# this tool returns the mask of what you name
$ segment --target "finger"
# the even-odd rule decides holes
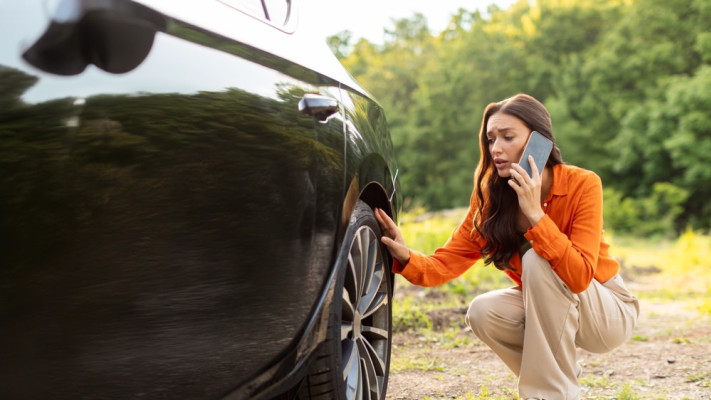
[[[375,208],[374,211],[375,216],[377,221],[382,225],[383,225],[383,219],[381,215],[381,211],[379,208]]]
[[[384,234],[395,237],[397,234],[397,227],[394,222],[384,210],[380,209],[376,209],[376,218],[381,225],[381,229]]]
[[[514,184],[518,187],[522,187],[527,183],[525,175],[525,171],[523,174],[515,170],[511,170],[511,177],[510,181],[512,180]]]
[[[382,227],[386,227],[388,225],[388,221],[389,217],[387,215],[382,209],[376,208],[375,210],[375,214],[376,218]]]
[[[394,256],[400,255],[399,254],[399,249],[400,247],[398,243],[394,240],[389,237],[385,236],[383,236],[382,238],[381,236],[381,241],[387,248],[390,253]]]
[[[508,182],[509,186],[513,188],[517,193],[521,190],[521,186],[514,177],[513,179],[509,179]]]
[[[381,242],[391,249],[395,249],[397,242],[391,238],[387,236],[382,236],[381,238]]]
[[[531,178],[535,178],[536,179],[540,176],[540,172],[536,164],[533,156],[529,154],[528,158],[532,173]]]
[[[517,163],[513,163],[511,171],[512,175],[515,173],[517,174],[517,178],[518,182],[522,184],[527,182],[531,179],[526,171],[526,170]]]
[[[394,241],[390,238],[386,236],[382,236],[380,240],[383,245],[385,245],[388,251],[391,255],[395,256],[396,250],[394,247]]]
[[[392,256],[401,262],[406,264],[408,259],[409,261],[410,251],[406,245],[400,243],[387,237],[382,237],[381,242],[387,247],[388,251]]]
[[[394,234],[398,232],[398,227],[390,216],[382,210],[381,211],[383,217],[386,222],[388,229],[388,230]]]

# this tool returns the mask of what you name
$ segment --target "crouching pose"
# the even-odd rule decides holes
[[[576,356],[577,347],[596,353],[611,351],[630,338],[639,314],[639,302],[627,290],[618,272],[619,264],[609,253],[603,237],[602,186],[600,178],[593,172],[563,163],[559,149],[554,145],[545,167],[540,172],[530,157],[532,171],[530,176],[518,163],[531,132],[535,130],[555,143],[549,113],[540,102],[528,95],[521,94],[486,106],[479,135],[481,155],[474,177],[474,187],[468,213],[447,242],[432,255],[424,255],[407,247],[398,228],[385,212],[375,210],[383,232],[382,240],[394,258],[393,272],[402,274],[411,283],[423,286],[436,286],[460,276],[480,258],[500,269],[516,284],[512,287],[488,292],[473,299],[465,319],[478,338],[489,346],[518,377],[519,396],[523,399],[578,399],[580,395],[578,377],[581,371]]]

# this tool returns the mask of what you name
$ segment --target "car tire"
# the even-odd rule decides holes
[[[372,210],[365,202],[359,201],[350,218],[337,264],[338,276],[330,311],[327,338],[321,345],[316,359],[312,366],[302,391],[310,400],[348,400],[363,399],[380,400],[385,399],[390,361],[392,322],[392,292],[391,275],[386,251],[380,240],[381,232]]]

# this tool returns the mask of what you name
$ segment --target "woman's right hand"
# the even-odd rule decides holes
[[[387,247],[391,255],[400,262],[403,266],[409,262],[410,256],[410,251],[406,244],[398,227],[386,212],[381,209],[377,208],[374,211],[376,218],[380,225],[383,235],[381,239],[382,243]]]

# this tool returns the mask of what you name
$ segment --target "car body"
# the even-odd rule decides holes
[[[0,398],[220,398],[243,399],[294,398],[385,398],[390,351],[392,276],[370,209],[382,208],[396,218],[399,206],[396,166],[383,108],[346,72],[324,43],[302,33],[295,15],[298,2],[286,1],[20,0],[0,2],[0,102]]]

